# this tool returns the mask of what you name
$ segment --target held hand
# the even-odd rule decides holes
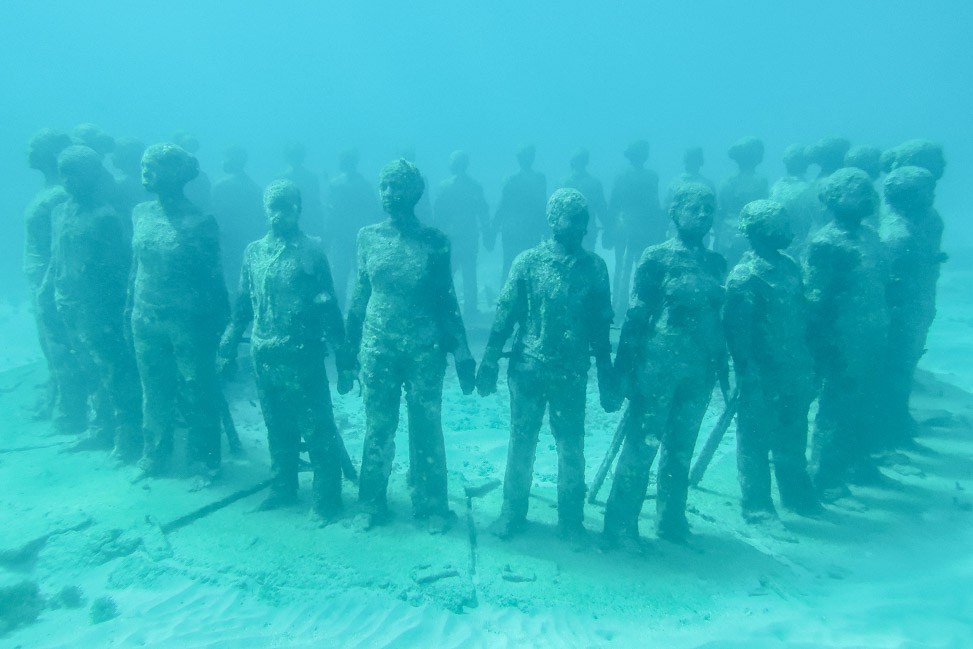
[[[496,392],[499,368],[496,362],[482,362],[475,376],[475,383],[478,394],[483,397],[488,396]]]
[[[473,393],[476,381],[476,362],[471,358],[455,361],[455,367],[457,375],[462,391],[464,395],[469,395]]]
[[[624,399],[624,394],[621,388],[621,383],[613,369],[610,367],[598,370],[598,382],[600,403],[605,412],[612,413],[620,409]]]
[[[358,378],[355,372],[351,370],[342,370],[338,372],[337,391],[340,395],[348,394],[353,388],[355,380]]]

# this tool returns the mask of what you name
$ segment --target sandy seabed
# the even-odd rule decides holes
[[[972,272],[944,276],[939,311],[912,405],[921,425],[920,449],[889,455],[882,468],[889,483],[880,488],[856,488],[815,521],[783,513],[780,526],[750,527],[740,517],[732,427],[701,485],[689,494],[692,539],[686,547],[659,541],[652,533],[654,483],[643,513],[646,556],[598,552],[596,538],[588,551],[575,552],[555,536],[556,458],[552,439],[545,426],[538,451],[528,532],[510,542],[497,541],[484,528],[499,513],[500,489],[473,501],[472,517],[478,542],[477,570],[472,574],[465,485],[504,476],[509,404],[503,378],[497,397],[463,397],[450,370],[443,405],[453,509],[460,517],[450,533],[434,536],[413,524],[405,479],[407,456],[404,416],[390,491],[395,518],[386,528],[360,533],[347,520],[319,530],[307,521],[310,474],[302,474],[302,506],[280,511],[254,512],[262,493],[244,498],[178,529],[163,533],[164,524],[268,478],[265,432],[247,372],[226,388],[246,454],[226,457],[224,475],[218,484],[198,491],[180,476],[131,484],[134,469],[113,469],[104,453],[61,453],[69,438],[52,436],[49,422],[31,422],[26,412],[45,376],[24,309],[0,308],[6,347],[0,351],[0,579],[0,588],[27,581],[36,583],[46,603],[37,620],[0,634],[0,647],[646,647],[753,648],[758,647],[973,648],[973,306],[967,291]],[[590,481],[607,449],[619,416],[601,412],[593,380],[588,389],[587,471]],[[364,425],[359,397],[335,397],[336,416],[353,459],[359,459]],[[586,507],[586,525],[593,535],[600,529],[608,478],[598,504]],[[73,585],[82,591],[80,606],[58,605],[58,593]],[[115,604],[114,618],[94,624],[91,610],[102,610],[105,597]],[[715,397],[700,437],[710,431],[723,405]],[[345,482],[346,503],[354,502],[355,486]]]

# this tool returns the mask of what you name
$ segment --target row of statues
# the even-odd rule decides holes
[[[441,398],[450,355],[463,393],[494,394],[505,357],[510,403],[510,438],[501,513],[492,530],[505,539],[525,528],[539,430],[547,412],[558,452],[558,531],[571,541],[584,541],[584,422],[589,366],[594,357],[601,406],[610,413],[626,405],[620,426],[622,446],[603,521],[606,545],[640,548],[638,524],[655,455],[659,454],[657,534],[673,541],[685,540],[689,465],[715,385],[738,410],[738,466],[746,520],[772,520],[771,457],[783,507],[814,516],[825,502],[847,493],[847,483],[878,480],[875,453],[911,443],[917,428],[908,411],[913,374],[934,315],[943,223],[932,202],[944,165],[940,146],[913,140],[884,153],[883,202],[868,171],[840,163],[814,182],[801,181],[799,164],[775,200],[757,196],[739,205],[733,236],[724,217],[731,195],[698,177],[699,152],[687,157],[687,176],[670,186],[665,199],[669,228],[628,216],[645,196],[633,180],[630,193],[613,191],[616,254],[615,302],[630,262],[635,276],[613,359],[609,332],[615,315],[608,265],[586,246],[600,192],[576,174],[581,189],[563,187],[541,202],[548,234],[529,233],[525,198],[545,184],[531,173],[505,186],[500,208],[506,275],[482,360],[474,361],[453,281],[454,252],[476,253],[416,216],[426,185],[416,165],[403,158],[386,165],[379,177],[379,200],[387,218],[356,230],[350,294],[343,317],[336,275],[322,241],[303,232],[304,193],[293,179],[276,180],[261,194],[266,233],[243,247],[233,304],[226,288],[220,223],[187,196],[200,171],[196,157],[176,143],[152,144],[140,158],[141,186],[152,197],[124,212],[123,187],[104,167],[102,151],[47,129],[32,140],[27,157],[49,182],[27,212],[28,244],[25,261],[41,340],[55,388],[55,423],[60,433],[83,434],[77,448],[108,448],[120,463],[136,462],[146,477],[169,471],[178,419],[188,428],[186,456],[192,472],[209,481],[220,472],[222,397],[218,370],[231,367],[247,331],[262,413],[267,427],[273,479],[264,507],[271,510],[297,501],[300,445],[306,445],[313,471],[312,515],[325,524],[343,515],[342,468],[348,457],[335,422],[325,359],[333,351],[340,395],[360,383],[366,423],[356,518],[365,529],[384,523],[389,514],[387,498],[403,391],[406,402],[413,514],[435,532],[450,526]],[[436,202],[485,224],[482,189],[464,176],[467,160],[460,153]],[[749,137],[730,150],[742,167],[734,198],[767,184],[751,177],[764,147]],[[627,151],[635,177],[648,157],[647,145],[636,143]],[[807,467],[808,409],[815,398],[819,404]],[[814,218],[794,214],[814,191]],[[816,146],[834,153],[848,144],[826,139]],[[791,147],[787,160],[821,155]],[[524,151],[521,171],[530,171],[532,156]],[[738,250],[729,273],[725,255]]]

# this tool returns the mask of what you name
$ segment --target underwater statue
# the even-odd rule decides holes
[[[56,431],[67,434],[82,433],[87,425],[87,393],[80,389],[74,377],[80,370],[66,333],[57,316],[50,285],[45,286],[44,281],[50,263],[52,236],[52,210],[69,198],[61,184],[57,163],[58,155],[73,143],[69,135],[54,129],[43,129],[31,137],[27,149],[27,165],[43,174],[44,184],[26,209],[24,218],[25,234],[23,257],[23,268],[40,346],[46,361],[49,376],[36,408],[36,414],[40,419],[52,417]],[[72,386],[77,393],[72,395]]]
[[[795,259],[800,259],[811,234],[812,222],[817,219],[821,209],[821,205],[815,184],[807,180],[807,170],[811,164],[804,145],[789,145],[784,152],[783,159],[786,175],[778,180],[771,188],[769,193],[770,199],[782,206],[789,221],[793,240],[786,252]]]
[[[881,156],[883,152],[879,149],[875,147],[866,145],[854,145],[849,148],[844,157],[843,166],[849,168],[858,168],[865,172],[873,182],[877,181],[882,172]]]
[[[561,535],[574,540],[583,539],[584,465],[584,428],[586,389],[591,355],[596,361],[602,405],[608,411],[617,410],[621,402],[613,377],[609,329],[613,316],[607,266],[601,258],[581,247],[589,220],[586,198],[575,189],[558,189],[547,203],[547,220],[553,234],[550,239],[520,254],[513,264],[498,301],[496,317],[476,379],[478,392],[483,396],[496,392],[499,362],[505,342],[517,328],[508,366],[511,418],[502,512],[492,529],[496,535],[506,539],[525,528],[538,436],[544,415],[547,410],[558,456],[558,528]]]
[[[930,172],[936,182],[942,177],[945,167],[945,160],[942,145],[928,140],[920,139],[913,139],[891,148],[883,152],[881,159],[882,170],[888,173],[902,166],[915,166],[923,168]]]
[[[361,174],[357,169],[359,158],[357,151],[350,150],[342,152],[339,158],[339,175],[332,179],[329,185],[330,200],[329,219],[326,225],[327,240],[332,266],[336,295],[340,306],[345,305],[349,279],[355,275],[357,261],[355,252],[356,238],[360,229],[379,220],[379,207],[373,186]]]
[[[767,179],[756,171],[757,166],[764,160],[764,143],[758,138],[750,136],[741,139],[732,145],[727,152],[728,157],[738,165],[738,172],[721,183],[719,194],[719,205],[720,213],[714,228],[713,250],[723,255],[729,264],[733,265],[739,260],[746,249],[746,241],[739,229],[739,213],[745,205],[755,200],[766,199],[769,193]]]
[[[86,146],[93,150],[101,160],[113,152],[116,145],[116,139],[96,125],[91,123],[83,123],[77,125],[72,129],[71,136],[75,144]]]
[[[112,163],[119,173],[115,180],[115,204],[127,233],[131,237],[131,215],[135,205],[152,198],[141,184],[141,159],[146,147],[142,142],[134,138],[118,138],[111,154]]]
[[[947,258],[941,249],[943,221],[933,206],[936,177],[926,169],[915,166],[900,166],[891,171],[884,181],[885,212],[880,223],[879,235],[888,255],[890,275],[887,291],[890,318],[886,376],[889,388],[885,407],[888,420],[884,441],[889,446],[901,446],[914,437],[917,425],[909,411],[909,401],[916,367],[925,350],[926,337],[936,314],[936,291],[941,265]]]
[[[147,476],[164,472],[172,455],[177,400],[188,429],[187,459],[191,471],[206,480],[216,477],[221,463],[220,395],[216,369],[217,345],[229,319],[229,305],[220,252],[220,230],[214,217],[205,214],[186,198],[183,189],[199,172],[197,159],[178,145],[167,143],[148,146],[142,160],[143,185],[158,199],[138,205],[133,212],[133,266],[129,297],[133,340],[143,389],[143,429],[146,449],[138,465]]]
[[[184,191],[185,195],[189,201],[204,213],[210,213],[212,209],[212,185],[211,180],[207,173],[200,167],[199,174],[186,184]],[[192,134],[184,130],[178,130],[173,135],[171,141],[195,157],[199,150],[200,146],[199,140]]]
[[[808,409],[815,395],[813,363],[807,341],[807,310],[801,268],[794,260],[781,252],[792,242],[791,220],[781,204],[766,199],[747,204],[740,213],[740,227],[751,246],[727,278],[724,311],[724,328],[728,347],[732,357],[738,395],[737,436],[737,466],[742,495],[742,516],[751,523],[777,517],[771,494],[770,455],[783,507],[801,514],[814,514],[820,510],[807,470]]]
[[[806,154],[809,161],[819,167],[818,175],[814,181],[815,191],[819,196],[829,176],[836,171],[844,167],[844,158],[852,146],[846,138],[832,136],[823,138],[806,148]],[[831,221],[831,213],[819,198],[817,211],[811,225],[811,237]]]
[[[302,231],[312,236],[323,237],[324,233],[325,217],[324,203],[322,199],[321,186],[315,173],[308,169],[305,164],[306,152],[304,145],[299,142],[291,142],[284,147],[283,154],[287,167],[280,175],[280,179],[290,180],[296,184],[301,194],[302,211],[301,211]]]
[[[605,513],[604,532],[606,544],[638,549],[638,519],[646,494],[651,465],[661,445],[657,498],[658,536],[677,542],[685,539],[690,531],[685,515],[689,467],[699,429],[717,379],[726,382],[727,356],[721,318],[726,262],[720,255],[707,249],[703,243],[713,224],[717,198],[708,186],[688,182],[675,191],[669,213],[678,232],[673,238],[645,250],[636,269],[633,296],[622,329],[614,367],[630,400],[624,417],[625,435]]]
[[[701,146],[688,148],[684,153],[683,159],[684,171],[670,182],[667,188],[663,209],[667,212],[674,194],[680,185],[689,182],[704,184],[712,189],[715,193],[717,188],[714,182],[701,174],[701,169],[704,164],[704,152]]]
[[[413,210],[426,185],[417,167],[402,159],[387,164],[380,174],[380,198],[388,220],[360,229],[357,243],[358,271],[347,315],[346,332],[350,353],[358,356],[365,411],[366,429],[359,485],[360,521],[366,529],[384,522],[387,517],[387,489],[394,456],[394,437],[398,426],[400,401],[404,388],[407,407],[413,513],[417,519],[426,521],[431,531],[442,531],[453,518],[448,506],[445,451],[441,415],[442,395],[447,354],[452,354],[464,395],[474,390],[475,363],[470,352],[452,280],[449,241],[442,232],[419,222]],[[348,390],[354,373],[346,371],[339,376],[339,389]]]
[[[72,349],[89,369],[91,377],[104,393],[110,413],[101,413],[107,417],[78,448],[111,448],[113,457],[123,462],[134,462],[141,453],[141,394],[136,363],[126,335],[124,319],[131,253],[129,239],[111,202],[115,191],[113,179],[103,166],[99,155],[87,146],[76,145],[63,149],[58,158],[58,167],[68,198],[52,211],[53,230],[50,267],[45,281],[50,282],[58,317],[68,335]],[[82,384],[74,388],[84,394],[84,375],[75,375]]]
[[[610,227],[606,228],[603,240],[607,239],[615,249],[614,296],[614,309],[616,313],[623,313],[629,298],[629,289],[633,266],[646,247],[662,241],[665,237],[666,228],[659,203],[659,181],[657,173],[644,167],[649,157],[649,143],[643,139],[631,144],[623,153],[631,165],[615,178],[609,202]]]
[[[267,186],[262,199],[271,231],[246,247],[232,319],[222,339],[219,351],[224,363],[234,360],[246,329],[253,323],[250,345],[262,414],[267,428],[273,480],[269,494],[260,508],[268,511],[297,502],[300,443],[304,438],[314,474],[312,490],[312,516],[324,523],[332,520],[342,512],[341,485],[341,450],[325,366],[328,344],[336,350],[339,372],[353,370],[353,361],[344,352],[344,326],[336,300],[328,261],[320,241],[303,233],[299,225],[302,201],[299,188],[292,181],[278,180]]]
[[[887,351],[889,318],[886,297],[888,270],[885,251],[876,232],[862,222],[878,209],[878,197],[867,174],[859,169],[841,169],[834,172],[823,182],[820,197],[833,219],[818,232],[808,245],[804,262],[806,295],[809,303],[809,340],[821,386],[812,442],[811,467],[813,481],[822,498],[832,500],[845,494],[847,480],[868,481],[880,477],[869,455],[877,446],[883,379],[883,359]]]
[[[517,153],[517,159],[520,169],[517,173],[510,176],[503,183],[500,201],[494,216],[487,248],[492,249],[496,234],[500,235],[503,251],[503,264],[502,277],[505,281],[513,261],[517,255],[540,242],[544,238],[545,228],[545,207],[547,198],[546,179],[543,174],[533,169],[536,151],[534,145],[525,145]]]
[[[261,190],[246,172],[248,157],[247,151],[240,146],[230,146],[223,152],[223,169],[226,175],[213,185],[211,196],[213,214],[219,226],[221,235],[221,247],[225,278],[228,285],[235,287],[239,278],[245,249],[252,242],[262,237],[266,229],[266,222],[261,204]]]
[[[608,207],[603,186],[601,182],[587,170],[590,158],[588,150],[583,148],[575,152],[569,161],[571,172],[561,183],[561,188],[575,189],[583,195],[587,202],[590,221],[587,233],[584,238],[583,243],[584,248],[589,251],[593,250],[597,239],[598,231],[605,229],[608,216]]]
[[[468,320],[478,317],[477,302],[478,295],[477,264],[481,233],[485,235],[489,228],[489,213],[482,186],[468,174],[469,157],[464,151],[455,151],[450,155],[449,166],[452,176],[440,184],[439,191],[433,206],[436,226],[446,234],[451,243],[453,269],[460,271],[463,282],[463,315]]]

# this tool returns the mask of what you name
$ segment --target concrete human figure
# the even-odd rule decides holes
[[[815,486],[823,498],[832,500],[846,494],[848,480],[869,481],[879,477],[870,455],[877,445],[884,370],[881,360],[887,352],[889,320],[886,293],[888,270],[886,255],[877,233],[862,222],[878,208],[878,197],[867,174],[859,169],[841,169],[832,173],[822,185],[821,198],[833,220],[817,233],[808,246],[805,259],[805,289],[809,305],[809,340],[821,385],[812,443],[811,471]]]
[[[120,217],[127,232],[131,236],[131,215],[135,205],[150,200],[150,196],[141,183],[141,159],[146,147],[142,142],[134,138],[118,138],[111,154],[112,165],[118,170],[115,180],[115,196],[114,203],[119,212]]]
[[[544,238],[545,228],[545,209],[547,197],[546,179],[543,174],[533,169],[536,152],[534,145],[525,145],[518,150],[517,155],[519,171],[506,179],[502,187],[500,200],[491,225],[491,237],[488,248],[492,248],[494,237],[499,234],[503,250],[503,261],[502,280],[507,277],[511,264],[518,254],[540,242]]]
[[[790,145],[785,149],[783,158],[786,174],[771,187],[769,194],[771,200],[781,205],[790,222],[790,229],[793,235],[793,240],[786,252],[793,258],[799,260],[811,235],[812,224],[818,217],[821,205],[815,184],[807,180],[807,170],[811,164],[804,145]]]
[[[57,316],[53,297],[52,285],[43,283],[50,264],[52,241],[52,211],[69,197],[62,186],[57,166],[58,155],[72,144],[71,136],[55,129],[42,129],[30,139],[27,150],[27,165],[43,174],[43,186],[25,210],[25,231],[23,265],[39,342],[48,367],[48,379],[36,408],[38,418],[52,418],[56,432],[67,434],[83,433],[87,425],[87,392],[81,388],[76,378],[81,371],[67,335]]]
[[[45,281],[50,283],[58,318],[67,333],[71,348],[92,370],[92,378],[104,392],[111,419],[95,429],[79,448],[110,448],[114,457],[123,462],[134,462],[141,453],[141,395],[136,364],[125,334],[124,315],[131,254],[128,236],[112,203],[115,188],[112,177],[103,167],[100,155],[87,146],[75,145],[63,150],[58,157],[58,170],[69,198],[53,208],[51,260]],[[83,383],[75,389],[83,393],[85,376],[76,374],[75,379]]]
[[[630,166],[615,178],[609,202],[609,216],[611,227],[607,228],[604,237],[613,244],[615,252],[615,267],[613,288],[615,313],[623,313],[629,297],[629,288],[633,267],[646,247],[660,242],[664,239],[667,227],[659,203],[659,181],[657,173],[645,167],[649,154],[649,143],[643,139],[632,143],[624,152]]]
[[[818,174],[814,182],[815,191],[820,195],[824,185],[831,174],[844,167],[844,159],[851,146],[850,142],[846,138],[832,136],[821,139],[806,148],[806,154],[810,162],[818,166]],[[826,206],[819,199],[819,206],[818,211],[812,223],[811,229],[812,235],[818,231],[831,220],[831,215]]]
[[[220,232],[215,218],[203,212],[186,198],[183,187],[198,174],[198,161],[178,145],[167,143],[148,146],[142,160],[143,186],[158,199],[138,205],[133,212],[134,227],[130,302],[133,339],[143,391],[143,427],[145,450],[139,466],[147,476],[165,472],[172,454],[177,402],[188,429],[187,457],[191,471],[208,481],[216,477],[221,464],[219,394],[216,366],[217,345],[229,319],[229,306],[220,253]]]
[[[569,161],[571,172],[561,183],[561,188],[577,189],[586,199],[591,222],[583,242],[584,248],[589,251],[593,250],[598,237],[598,232],[605,230],[608,217],[608,205],[603,186],[600,180],[591,174],[587,169],[590,159],[590,155],[587,149],[582,148],[575,152]]]
[[[301,227],[303,231],[312,236],[322,238],[324,234],[325,218],[325,209],[322,197],[321,185],[316,174],[306,167],[306,150],[303,144],[299,142],[291,142],[284,147],[283,155],[287,166],[279,178],[292,181],[298,186],[302,197]]]
[[[807,307],[800,265],[783,252],[792,241],[791,219],[782,205],[771,200],[757,200],[746,205],[740,213],[740,226],[751,246],[727,278],[724,312],[724,329],[733,364],[738,394],[737,437],[737,466],[742,495],[742,514],[748,522],[760,522],[777,517],[771,493],[770,456],[783,507],[801,514],[815,514],[820,510],[807,469],[808,411],[815,394],[813,362],[807,340],[808,332]]]
[[[925,350],[927,334],[936,314],[936,291],[941,265],[947,258],[941,249],[944,222],[933,207],[936,179],[928,170],[915,166],[900,166],[891,171],[884,181],[885,209],[878,232],[888,254],[890,275],[886,293],[889,309],[889,344],[885,374],[888,390],[884,405],[887,420],[882,445],[888,447],[907,445],[915,435],[918,427],[909,410],[909,401],[916,367]]]
[[[434,224],[434,216],[433,212],[432,199],[429,192],[424,192],[416,206],[415,213],[420,222],[430,224]],[[400,152],[399,157],[415,165],[417,164],[417,158],[415,146],[407,145],[402,148]]]
[[[722,183],[719,192],[719,201],[720,213],[714,228],[713,249],[725,257],[728,263],[732,265],[738,261],[748,246],[739,229],[739,214],[743,207],[752,201],[767,198],[769,193],[767,178],[757,173],[757,166],[762,162],[764,155],[764,144],[760,139],[751,136],[743,138],[732,145],[728,151],[728,157],[738,165],[738,171]]]
[[[210,213],[212,209],[212,183],[208,174],[200,167],[198,175],[185,186],[185,195],[189,201],[204,213]],[[192,134],[184,130],[178,130],[172,137],[172,142],[194,156],[198,153],[200,146],[199,140]]]
[[[613,316],[607,266],[601,258],[581,247],[589,220],[587,201],[577,189],[558,189],[548,201],[547,217],[552,237],[518,256],[499,297],[496,317],[477,377],[477,389],[482,397],[496,392],[498,365],[505,343],[517,327],[508,369],[511,411],[510,432],[502,512],[492,531],[505,539],[524,529],[539,432],[546,410],[558,452],[558,528],[561,535],[576,542],[584,538],[583,509],[585,490],[584,468],[585,396],[591,355],[595,356],[602,404],[607,411],[617,410],[621,402],[613,377],[609,329]]]
[[[96,125],[91,123],[81,123],[73,128],[71,134],[74,143],[91,148],[102,159],[111,154],[116,146],[116,142],[114,138]]]
[[[651,465],[661,446],[657,497],[657,535],[679,543],[687,537],[689,529],[685,514],[690,463],[698,432],[716,380],[726,381],[727,359],[721,316],[726,265],[722,256],[705,248],[704,240],[713,225],[717,197],[708,186],[689,182],[676,190],[669,212],[678,232],[672,239],[646,249],[636,269],[633,297],[622,327],[615,368],[629,398],[625,435],[606,509],[604,527],[605,543],[635,550],[639,549],[638,518],[645,498]]]
[[[482,186],[468,174],[469,156],[463,151],[454,151],[450,157],[449,166],[451,177],[441,183],[434,204],[434,222],[448,237],[451,245],[453,269],[460,272],[462,278],[463,311],[464,319],[470,321],[478,318],[478,290],[477,265],[481,236],[486,235],[489,229],[489,212]]]
[[[447,500],[445,448],[441,419],[442,394],[447,354],[453,355],[463,393],[470,394],[473,390],[475,363],[471,356],[453,285],[448,238],[439,231],[420,222],[413,211],[426,184],[417,168],[402,158],[383,167],[378,188],[388,220],[360,229],[357,242],[358,268],[354,290],[347,313],[346,331],[350,352],[358,355],[365,410],[366,429],[359,485],[359,504],[363,507],[357,523],[366,528],[383,523],[388,515],[387,492],[394,454],[394,437],[398,427],[400,400],[404,389],[408,414],[413,514],[436,533],[450,524],[451,514]],[[341,373],[339,389],[349,389],[353,373]]]
[[[702,147],[695,146],[686,150],[683,157],[684,171],[670,182],[667,188],[666,195],[663,206],[664,211],[668,211],[673,196],[677,188],[682,184],[689,182],[693,182],[703,184],[709,187],[716,193],[717,188],[714,182],[701,174],[701,169],[704,164],[704,153]]]
[[[269,495],[259,508],[269,511],[297,502],[300,443],[304,438],[314,473],[312,492],[312,516],[323,524],[332,521],[342,512],[341,483],[341,444],[335,423],[325,361],[329,344],[335,350],[339,371],[352,370],[354,361],[345,354],[343,321],[335,297],[328,261],[320,240],[303,233],[299,224],[302,208],[301,192],[296,184],[286,179],[272,182],[263,193],[263,204],[270,227],[269,232],[246,248],[233,316],[219,347],[222,362],[232,362],[245,332],[252,323],[250,345],[261,408],[267,429],[273,479]]]
[[[843,166],[849,168],[858,168],[867,173],[870,179],[874,182],[878,180],[882,172],[881,158],[883,152],[879,149],[875,147],[867,145],[854,145],[849,148],[845,155],[844,159]]]
[[[945,167],[945,159],[942,146],[932,141],[920,139],[913,139],[884,151],[881,158],[881,165],[884,172],[888,173],[899,167],[908,166],[915,166],[923,168],[930,172],[936,182],[942,177]]]
[[[212,210],[220,229],[221,237],[221,246],[225,277],[228,285],[235,286],[240,274],[244,251],[249,243],[261,237],[267,228],[261,203],[261,190],[246,172],[248,157],[247,151],[240,146],[233,146],[226,149],[223,156],[223,170],[226,175],[217,181],[212,188]]]
[[[326,227],[336,293],[340,307],[345,304],[350,279],[354,277],[356,266],[355,242],[359,230],[366,225],[374,223],[380,219],[379,207],[372,183],[365,179],[357,169],[359,160],[358,151],[348,150],[341,153],[338,164],[340,173],[329,184],[330,201],[329,220]]]

